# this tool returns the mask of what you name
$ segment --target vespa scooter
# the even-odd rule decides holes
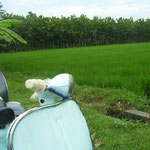
[[[84,117],[81,111],[79,106],[70,96],[73,86],[73,77],[69,74],[60,74],[51,79],[47,79],[43,80],[39,79],[30,79],[25,82],[25,86],[31,90],[35,92],[31,97],[32,100],[38,100],[41,106],[30,109],[19,115],[11,124],[7,132],[7,140],[6,138],[7,146],[7,150],[93,150],[90,134]]]

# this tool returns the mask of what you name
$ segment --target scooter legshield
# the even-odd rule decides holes
[[[61,103],[62,104],[53,105],[49,105],[36,108],[30,110],[21,115],[18,120],[16,120],[8,134],[10,135],[7,140],[9,147],[10,150],[93,150],[89,131],[86,122],[82,113],[79,107],[74,100],[68,100]]]

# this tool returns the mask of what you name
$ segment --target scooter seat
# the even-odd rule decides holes
[[[6,107],[6,104],[4,100],[0,97],[0,108],[5,107]]]
[[[15,118],[14,113],[12,109],[7,107],[4,107],[0,108],[0,127],[2,127],[12,122],[14,119]]]

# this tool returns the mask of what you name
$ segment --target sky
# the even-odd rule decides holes
[[[84,14],[88,17],[93,19],[93,16],[103,17],[101,18],[107,17],[120,18],[118,17],[128,18],[132,17],[134,19],[145,18],[150,18],[150,0],[1,0],[2,6],[3,4],[3,9],[10,13],[26,16],[30,10],[38,15],[42,15],[46,17],[56,16],[57,17],[66,16],[66,17],[74,14],[77,16],[81,16],[79,15]]]

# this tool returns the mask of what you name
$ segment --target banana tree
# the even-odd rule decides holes
[[[14,42],[15,44],[16,40],[24,44],[27,44],[27,42],[21,37],[16,33],[10,29],[8,28],[15,24],[18,24],[22,22],[21,20],[13,19],[9,19],[5,20],[1,20],[0,23],[0,40],[4,40],[10,43],[10,42]],[[5,46],[4,44],[0,44],[1,46]]]

